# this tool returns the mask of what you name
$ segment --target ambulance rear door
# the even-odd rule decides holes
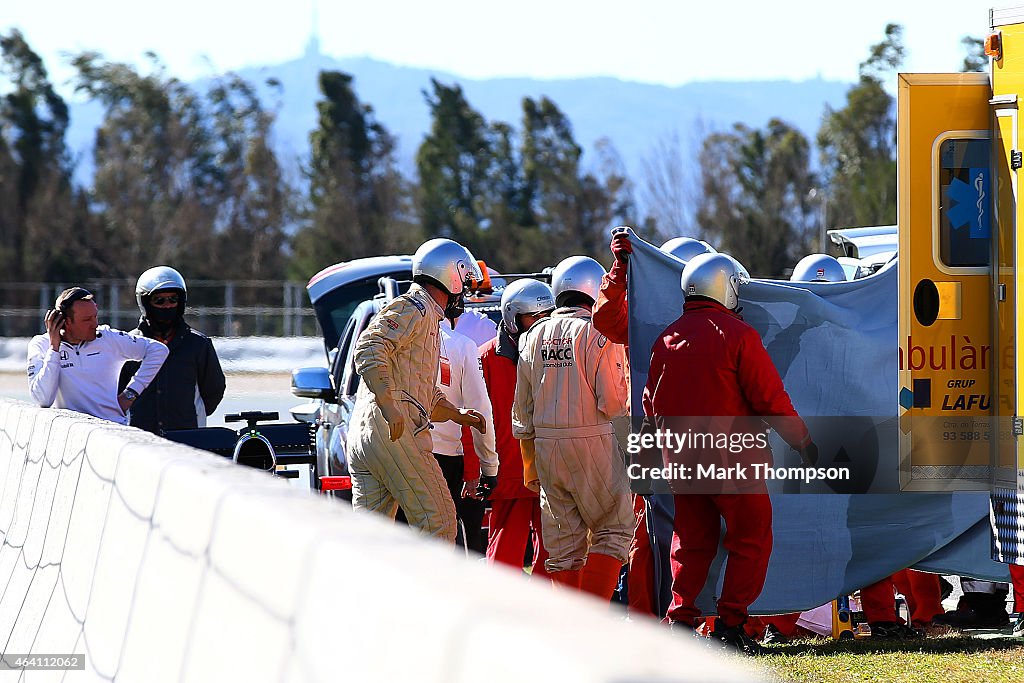
[[[899,337],[900,485],[905,491],[989,490],[991,485],[992,395],[992,239],[991,90],[987,74],[900,74],[898,88],[898,199],[900,306]]]

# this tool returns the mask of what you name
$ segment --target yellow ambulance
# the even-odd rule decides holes
[[[1015,340],[1024,318],[1017,306],[1019,265],[1024,263],[1024,240],[1018,240],[1018,173],[1022,165],[1022,137],[1019,132],[1019,104],[1024,92],[1024,6],[990,11],[991,32],[985,42],[991,73],[900,74],[898,85],[898,204],[900,288],[899,353],[901,485],[905,491],[992,490],[996,560],[1017,561],[1016,542],[1017,524],[1024,525],[1024,511],[1017,513],[1019,494],[1024,494],[1024,427],[1019,406],[1024,405]]]

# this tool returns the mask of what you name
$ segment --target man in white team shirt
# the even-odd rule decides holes
[[[135,400],[154,378],[168,355],[168,348],[156,340],[133,336],[105,325],[97,326],[98,308],[90,291],[80,287],[73,287],[63,291],[56,300],[54,310],[48,311],[44,319],[47,332],[31,338],[28,351],[28,377],[30,393],[37,405],[73,410],[121,424],[128,424],[127,414]],[[141,361],[141,366],[122,392],[118,394],[118,383],[121,367],[127,361]]]
[[[486,542],[480,529],[485,506],[477,489],[481,485],[481,493],[488,494],[496,482],[498,462],[493,428],[482,432],[470,429],[472,447],[476,457],[467,456],[465,450],[467,429],[453,421],[435,423],[432,430],[433,452],[439,464],[453,499],[461,528],[458,539],[467,548],[483,555],[486,550]],[[471,339],[457,330],[452,330],[449,318],[440,322],[440,354],[438,385],[447,400],[454,405],[476,410],[483,415],[487,424],[493,424],[492,409],[481,370],[477,346]]]

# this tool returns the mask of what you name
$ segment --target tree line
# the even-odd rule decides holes
[[[272,147],[275,106],[258,96],[255,85],[231,73],[215,78],[201,90],[172,77],[152,53],[146,71],[87,51],[71,58],[74,90],[103,105],[103,117],[93,144],[94,177],[86,188],[72,182],[76,162],[67,146],[68,107],[51,82],[46,67],[16,28],[0,40],[0,281],[73,281],[99,277],[132,278],[156,263],[176,265],[194,279],[305,279],[328,264],[369,255],[410,252],[423,240],[440,235],[461,241],[502,271],[521,272],[547,266],[569,254],[588,254],[607,262],[608,227],[625,222],[653,241],[679,235],[699,236],[737,257],[754,275],[779,275],[805,253],[816,250],[819,227],[895,223],[895,110],[884,84],[903,62],[902,28],[891,23],[860,67],[860,75],[840,109],[826,108],[815,141],[779,118],[760,128],[740,124],[700,136],[696,158],[687,158],[677,134],[664,139],[648,154],[639,190],[610,142],[600,141],[587,165],[569,119],[549,98],[523,98],[519,126],[488,120],[468,102],[460,86],[433,81],[423,95],[431,117],[431,128],[415,153],[416,178],[405,177],[398,169],[395,138],[359,98],[351,75],[335,71],[320,72],[316,122],[299,178],[291,178]],[[983,70],[986,64],[978,39],[964,38],[965,70]],[[278,99],[284,96],[279,83],[267,82]]]

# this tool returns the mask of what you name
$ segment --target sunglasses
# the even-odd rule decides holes
[[[179,294],[166,294],[164,295],[156,295],[151,298],[151,303],[156,306],[175,305],[179,303]]]

